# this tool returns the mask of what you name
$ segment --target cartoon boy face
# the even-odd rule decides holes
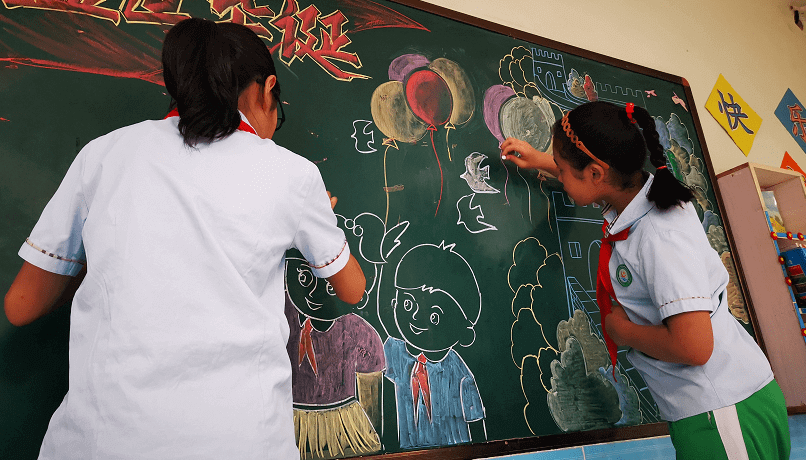
[[[475,338],[475,334],[472,323],[467,319],[461,307],[453,297],[447,293],[438,289],[416,289],[397,289],[396,296],[393,302],[395,322],[403,340],[418,349],[425,351],[440,351],[447,350],[458,344],[469,346]]]
[[[293,304],[299,312],[313,319],[328,321],[334,320],[346,314],[363,308],[367,305],[369,298],[368,292],[372,289],[374,281],[373,266],[363,267],[367,278],[367,288],[360,302],[354,306],[339,300],[333,288],[326,279],[315,277],[305,258],[286,257],[286,289]]]

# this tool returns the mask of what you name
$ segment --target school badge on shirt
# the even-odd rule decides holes
[[[627,287],[631,284],[633,279],[631,274],[626,265],[622,264],[617,267],[617,273],[616,271],[618,281],[623,287]]]

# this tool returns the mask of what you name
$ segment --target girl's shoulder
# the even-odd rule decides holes
[[[704,233],[702,224],[692,203],[684,203],[686,204],[671,207],[665,210],[661,210],[656,207],[654,207],[638,222],[645,232],[648,232],[653,235],[660,235],[671,232],[682,233]]]
[[[661,247],[669,248],[676,247],[685,247],[703,253],[710,253],[711,244],[695,209],[691,202],[681,206],[675,206],[666,210],[659,210],[655,207],[634,225],[631,233],[634,233],[636,246],[640,252],[649,251],[656,251]]]

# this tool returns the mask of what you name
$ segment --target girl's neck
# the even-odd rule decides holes
[[[612,192],[606,197],[604,201],[611,205],[618,214],[620,215],[638,194],[642,189],[648,178],[648,174],[644,174],[640,171],[635,177],[633,181],[631,181],[632,185],[626,188],[620,189],[613,188]]]

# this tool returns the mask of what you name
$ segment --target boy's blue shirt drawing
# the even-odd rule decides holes
[[[447,445],[470,442],[470,433],[468,423],[483,419],[485,415],[480,396],[474,377],[462,359],[452,348],[443,359],[437,362],[427,361],[425,365],[427,370],[431,395],[432,415],[428,417],[422,394],[418,394],[416,425],[412,389],[412,376],[417,358],[406,350],[406,342],[390,336],[383,345],[387,366],[385,376],[394,383],[397,403],[398,425],[401,448]]]

